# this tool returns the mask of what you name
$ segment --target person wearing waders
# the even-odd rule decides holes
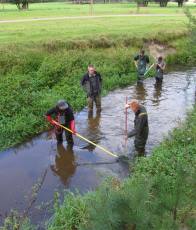
[[[156,74],[155,78],[156,80],[156,84],[160,84],[162,83],[164,70],[166,65],[162,57],[160,55],[160,58],[159,56],[155,67],[156,69]]]
[[[88,68],[88,72],[83,76],[81,81],[81,85],[86,93],[87,94],[88,112],[90,118],[93,114],[93,106],[95,102],[97,113],[100,113],[101,111],[101,94],[102,82],[102,78],[100,74],[96,71],[93,65],[89,65]]]
[[[145,52],[146,51],[142,50],[141,49],[140,54],[136,55],[134,58],[134,63],[137,69],[138,79],[137,83],[138,81],[138,83],[142,83],[144,79],[144,75],[146,71],[147,67],[147,65],[148,65],[150,61],[149,62],[149,58],[146,54],[145,56]]]
[[[130,108],[135,114],[134,125],[134,129],[130,132],[128,133],[127,137],[130,138],[134,136],[135,137],[134,144],[136,152],[138,156],[144,156],[145,154],[145,147],[148,136],[149,131],[148,122],[148,117],[147,112],[144,106],[140,105],[138,101],[136,100],[132,100],[131,102],[127,103],[125,107],[128,108]]]
[[[55,126],[55,131],[57,142],[58,144],[62,144],[63,140],[63,131],[65,131],[66,140],[69,147],[73,147],[74,142],[73,141],[72,133],[58,126],[54,121],[55,121],[64,126],[72,130],[73,134],[77,133],[76,132],[75,129],[75,125],[74,116],[73,112],[69,104],[64,100],[59,100],[55,107],[52,108],[45,114],[47,119],[51,124]]]

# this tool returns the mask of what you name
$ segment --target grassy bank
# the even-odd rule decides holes
[[[0,24],[0,41],[1,43],[0,48],[12,44],[18,45],[19,43],[24,49],[27,45],[27,48],[30,44],[32,48],[36,48],[39,44],[48,43],[58,41],[72,40],[81,39],[85,40],[90,39],[95,39],[101,36],[105,36],[114,39],[125,37],[140,38],[144,38],[148,39],[154,36],[156,37],[158,33],[172,33],[177,34],[186,32],[186,24],[187,20],[185,16],[174,16],[176,17],[169,16],[165,17],[161,16],[155,17],[135,16],[133,17],[114,17],[106,18],[80,19],[45,21],[41,21],[9,23],[4,23]]]
[[[170,229],[195,229],[196,224],[195,219],[195,211],[196,211],[194,179],[196,176],[196,172],[195,168],[196,160],[195,154],[196,150],[196,106],[188,117],[186,122],[172,132],[168,138],[158,147],[154,151],[150,158],[143,158],[136,160],[133,169],[131,166],[132,173],[131,177],[122,182],[112,178],[107,181],[94,192],[89,192],[83,196],[79,195],[76,196],[70,193],[66,194],[63,203],[58,204],[58,195],[56,198],[54,216],[47,229],[51,230],[58,229],[65,229],[69,230],[76,229],[97,229],[95,230],[104,229],[110,230],[121,229],[129,230],[134,229],[146,230],[159,229],[165,230]]]
[[[191,50],[187,50],[187,28],[185,24],[188,20],[184,17],[173,17],[171,22],[171,17],[148,17],[118,18],[74,20],[55,22],[56,21],[49,22],[2,24],[0,30],[1,34],[0,38],[1,42],[0,49],[0,86],[2,90],[0,92],[0,150],[22,142],[32,136],[47,129],[48,125],[44,118],[44,114],[50,107],[54,105],[59,98],[65,98],[73,107],[75,111],[82,109],[85,105],[85,95],[80,86],[80,80],[89,63],[93,63],[97,69],[103,76],[104,81],[103,86],[103,95],[105,95],[108,91],[131,84],[136,78],[135,69],[132,60],[136,52],[148,42],[153,40],[166,46],[171,46],[176,49],[176,53],[168,57],[168,64],[180,64],[193,65],[196,63],[195,50],[195,46],[191,47]]]
[[[54,105],[59,98],[65,98],[73,106],[74,110],[79,110],[83,108],[86,102],[84,94],[80,86],[80,81],[82,74],[86,72],[87,64],[94,63],[97,68],[102,74],[104,78],[104,87],[103,94],[105,94],[110,90],[130,84],[135,78],[135,74],[130,75],[130,51],[122,47],[118,49],[110,48],[109,49],[85,50],[64,50],[60,52],[48,54],[47,57],[39,53],[32,53],[22,59],[15,58],[12,63],[6,61],[12,70],[4,75],[0,79],[0,86],[6,90],[1,90],[0,95],[0,100],[1,104],[0,115],[1,120],[0,127],[1,132],[0,149],[21,142],[26,138],[46,129],[48,125],[45,121],[43,115],[50,107]],[[20,63],[14,63],[18,61]]]
[[[151,16],[113,17],[92,18],[55,20],[49,21],[39,21],[0,23],[0,48],[4,48],[8,45],[13,44],[20,44],[23,48],[30,45],[33,49],[40,43],[46,43],[55,42],[55,40],[65,41],[66,40],[81,39],[85,40],[90,38],[94,39],[101,36],[109,37],[114,39],[128,36],[134,38],[140,38],[145,37],[147,40],[158,33],[182,33],[186,32],[186,25],[187,19],[183,12],[183,8],[179,9],[173,2],[168,8],[162,8],[154,4],[140,9],[141,13],[151,14]],[[0,21],[6,19],[8,20],[45,17],[45,18],[65,16],[83,16],[88,15],[89,5],[79,5],[60,3],[43,3],[41,4],[31,4],[29,11],[19,11],[15,9],[13,5],[5,5],[5,9],[0,11]],[[101,15],[123,14],[125,13],[131,15],[130,12],[136,8],[136,4],[95,4],[94,9],[94,15]],[[188,8],[192,13],[196,13],[196,8],[194,4]],[[172,13],[176,16],[171,16]]]
[[[114,39],[102,37],[98,39],[63,41],[39,44],[38,47],[32,46],[25,47],[12,45],[5,53],[2,48],[0,59],[0,85],[3,90],[0,91],[0,117],[1,121],[0,126],[0,150],[12,146],[23,141],[32,136],[48,128],[48,126],[43,116],[47,109],[54,105],[59,98],[64,98],[69,101],[75,111],[82,109],[85,105],[85,95],[80,86],[80,80],[82,75],[86,70],[87,64],[93,63],[103,76],[104,80],[103,89],[104,96],[108,91],[131,84],[136,79],[135,70],[132,60],[133,56],[144,43],[146,39],[137,39],[129,37]],[[170,46],[170,40],[175,41],[175,46],[178,52],[168,59],[170,64],[175,62],[188,64],[187,61],[190,57],[190,52],[186,53],[186,39],[183,34],[159,34],[155,36],[155,40]],[[196,59],[192,58],[190,64],[194,64]],[[178,54],[178,60],[175,58]]]

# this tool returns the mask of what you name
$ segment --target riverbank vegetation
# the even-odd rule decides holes
[[[157,147],[153,151],[150,157],[146,158],[139,158],[130,164],[131,176],[121,182],[115,178],[109,178],[95,191],[87,193],[83,195],[66,192],[63,202],[59,200],[58,192],[55,194],[54,203],[54,213],[52,217],[49,221],[45,223],[45,228],[49,230],[63,229],[70,230],[77,229],[84,230],[95,229],[120,230],[118,229],[131,230],[135,229],[154,230],[161,229],[165,230],[170,229],[174,230],[185,229],[195,229],[196,224],[195,219],[196,206],[195,183],[196,172],[195,168],[196,160],[196,134],[196,106],[188,115],[186,122],[182,123]],[[14,212],[5,220],[3,230],[12,229],[16,229],[31,230],[38,228],[30,224],[28,218],[21,216],[18,213]]]
[[[190,55],[187,51],[187,36],[188,30],[184,29],[175,33],[162,33],[157,30],[157,33],[147,37],[143,36],[137,38],[132,36],[120,37],[100,36],[95,38],[52,41],[48,42],[27,44],[29,45],[14,44],[6,45],[0,48],[0,85],[2,90],[0,92],[0,137],[0,148],[1,150],[19,143],[47,129],[48,125],[45,121],[44,116],[45,111],[56,103],[59,98],[64,98],[71,104],[75,111],[80,110],[85,106],[85,96],[80,86],[80,80],[82,75],[86,70],[88,64],[93,63],[97,69],[102,75],[104,80],[103,87],[103,96],[110,90],[128,85],[135,81],[136,77],[135,72],[135,68],[132,61],[133,57],[138,50],[150,41],[154,41],[177,50],[176,54],[168,55],[168,65],[177,64],[195,65],[195,57]]]
[[[196,176],[195,163],[196,165],[196,158],[195,154],[196,150],[196,106],[188,117],[185,123],[176,129],[164,140],[160,146],[155,149],[150,157],[137,159],[131,169],[132,174],[131,177],[122,182],[112,178],[107,181],[94,192],[89,192],[83,196],[70,193],[65,194],[64,202],[59,205],[56,200],[53,219],[48,225],[47,229],[53,230],[56,229],[65,229],[69,230],[76,229],[101,229],[114,230],[123,229],[127,230],[138,229],[150,230],[155,229],[195,229],[196,224],[195,219],[195,210],[196,212],[194,179]]]

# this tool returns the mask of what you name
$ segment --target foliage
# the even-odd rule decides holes
[[[13,145],[22,141],[30,136],[46,129],[48,124],[45,121],[44,115],[49,108],[55,105],[56,101],[60,98],[64,98],[73,106],[74,110],[79,110],[83,108],[86,102],[85,95],[80,85],[81,76],[85,73],[89,63],[94,63],[98,71],[100,71],[104,80],[104,86],[103,93],[105,94],[110,90],[120,87],[126,86],[135,80],[135,74],[130,74],[131,53],[125,48],[120,48],[118,49],[98,50],[73,50],[56,53],[43,58],[39,57],[33,60],[36,54],[30,55],[33,57],[28,65],[26,65],[30,59],[28,58],[19,59],[19,63],[13,66],[11,72],[8,73],[0,78],[0,84],[3,89],[7,90],[0,90],[0,119],[1,117],[0,129],[1,137],[5,137],[0,139],[0,148]]]
[[[94,192],[90,192],[84,196],[78,195],[65,195],[64,202],[55,210],[55,214],[53,220],[49,226],[50,230],[62,228],[61,222],[70,224],[70,220],[74,220],[71,225],[65,227],[69,230],[74,229],[95,229],[99,230],[104,229],[112,230],[119,229],[142,229],[146,230],[155,229],[181,229],[183,225],[186,229],[194,229],[195,224],[194,219],[194,214],[196,209],[194,185],[194,179],[196,175],[195,165],[196,161],[195,153],[196,151],[196,106],[194,112],[190,113],[186,123],[176,130],[158,147],[154,150],[151,157],[136,159],[133,175],[121,183],[116,178],[110,178]],[[77,210],[77,213],[73,212],[73,210]]]
[[[2,49],[0,57],[0,85],[3,90],[0,91],[0,137],[0,149],[15,145],[34,135],[47,129],[49,125],[45,121],[44,115],[47,110],[56,103],[59,98],[64,98],[71,104],[75,111],[82,109],[86,103],[85,95],[80,86],[80,80],[89,63],[93,63],[97,69],[103,76],[104,81],[103,86],[103,96],[110,90],[130,84],[136,79],[135,68],[131,60],[136,52],[141,48],[143,43],[149,41],[146,39],[136,39],[128,36],[123,38],[110,39],[110,37],[102,37],[93,39],[53,42],[41,44],[37,47],[31,47],[12,46],[8,49]],[[170,40],[180,39],[186,34],[157,33],[154,38],[155,41],[166,44],[170,44]],[[169,63],[178,62],[177,55],[169,59]],[[185,45],[184,48],[180,47],[180,52],[186,50]]]
[[[189,48],[189,51],[194,51],[193,47],[195,46],[196,42],[196,17],[189,12],[191,11],[187,8],[186,7],[185,13],[189,21],[188,25],[187,25],[189,32],[189,38],[187,43]]]
[[[30,220],[26,217],[24,217],[20,216],[18,212],[13,210],[12,210],[9,215],[5,218],[3,226],[0,226],[0,230],[34,230],[35,228],[35,226],[31,225]]]
[[[24,10],[28,9],[29,5],[29,0],[11,0],[10,2],[16,5],[19,10]]]
[[[188,19],[187,27],[188,33],[188,35],[186,39],[176,39],[176,41],[172,44],[177,47],[177,52],[174,54],[169,55],[169,56],[167,59],[168,63],[175,63],[188,66],[194,65],[194,64],[196,61],[196,51],[195,47],[196,41],[196,17],[190,13],[190,11],[187,7],[185,10],[185,13]]]

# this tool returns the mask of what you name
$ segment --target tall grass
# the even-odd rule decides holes
[[[56,200],[56,207],[52,221],[48,225],[48,230],[60,229],[62,228],[67,230],[78,229],[86,230],[93,229],[99,230],[104,229],[110,230],[127,229],[142,229],[146,230],[159,229],[194,229],[196,225],[194,213],[196,211],[194,179],[196,175],[195,165],[196,161],[195,153],[196,151],[196,106],[195,109],[190,113],[186,122],[179,128],[175,129],[165,141],[158,147],[154,150],[152,156],[148,158],[137,159],[132,170],[134,172],[132,176],[121,182],[114,178],[109,179],[94,192],[90,192],[84,195],[65,194],[64,202],[60,206]]]
[[[0,85],[3,90],[0,91],[0,137],[0,149],[19,143],[25,139],[47,128],[47,123],[45,122],[44,115],[48,108],[54,105],[59,98],[65,98],[73,107],[75,111],[83,108],[86,103],[85,95],[80,86],[80,79],[85,72],[89,63],[93,63],[103,76],[104,82],[104,87],[103,94],[117,87],[122,87],[134,81],[135,75],[130,73],[132,55],[127,48],[116,48],[101,50],[77,50],[63,51],[51,54],[44,57],[38,54],[32,53],[27,57],[16,59],[10,63],[10,69],[2,68],[2,72],[7,74],[0,77]]]
[[[82,40],[39,44],[38,47],[34,46],[23,47],[19,46],[10,46],[9,49],[1,49],[0,62],[0,86],[2,90],[0,92],[0,117],[1,121],[0,126],[0,150],[15,145],[40,132],[47,129],[48,125],[44,118],[44,114],[47,109],[54,105],[59,98],[65,98],[73,107],[75,111],[83,108],[86,103],[85,95],[80,86],[80,80],[89,63],[93,63],[96,67],[103,77],[103,96],[109,91],[119,87],[123,87],[134,82],[136,78],[135,69],[133,65],[133,56],[142,46],[146,42],[151,40],[135,39],[128,37],[110,40],[106,37],[81,41]],[[185,34],[173,34],[167,33],[164,37],[162,33],[154,37],[154,41],[169,45],[171,40],[182,40]],[[177,61],[178,53],[169,58],[169,63],[180,62],[185,57],[183,56]],[[181,55],[186,49],[185,45],[181,51]],[[178,49],[179,42],[174,45]]]

